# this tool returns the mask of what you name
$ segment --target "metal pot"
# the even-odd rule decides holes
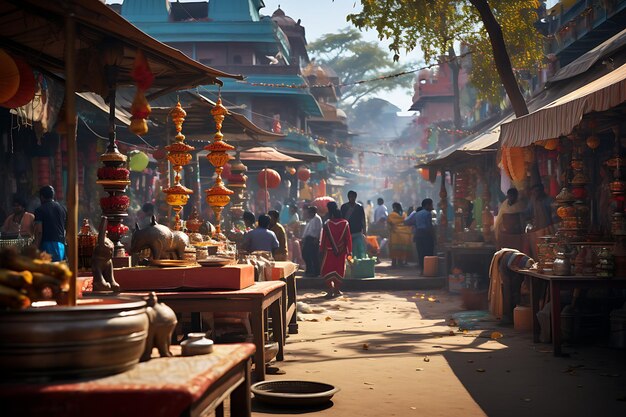
[[[556,258],[553,263],[553,274],[555,275],[564,276],[571,275],[571,259],[569,253],[558,252],[556,255]]]
[[[78,300],[79,304],[75,307],[43,306],[17,311],[0,311],[0,380],[25,380],[44,381],[57,378],[80,378],[101,376],[122,372],[131,368],[138,363],[145,346],[148,329],[148,317],[146,313],[146,302],[139,298],[129,297],[98,297]]]

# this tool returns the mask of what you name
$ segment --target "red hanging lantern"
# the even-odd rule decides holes
[[[20,75],[18,67],[14,59],[7,53],[4,50],[0,49],[0,102],[4,102],[10,100],[18,91],[20,84]]]
[[[152,155],[156,161],[165,160],[163,159],[167,158],[167,150],[166,150],[162,147],[158,148],[152,153]]]
[[[300,167],[297,171],[297,178],[301,181],[305,182],[309,180],[311,176],[311,172],[308,168],[304,167]]]
[[[422,178],[426,181],[429,181],[430,177],[430,173],[428,168],[420,168],[419,170]]]
[[[275,170],[271,169],[264,169],[259,172],[257,178],[257,182],[260,187],[270,189],[276,188],[280,185],[281,179],[280,175]]]
[[[0,104],[0,106],[7,108],[15,108],[23,106],[28,103],[34,98],[36,84],[32,68],[23,60],[19,58],[13,57],[13,59],[18,69],[19,75],[19,85],[15,94],[8,100]]]

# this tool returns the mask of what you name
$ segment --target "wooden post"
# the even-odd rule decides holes
[[[445,185],[446,171],[442,167],[441,174],[441,182],[439,195],[440,201],[438,205],[441,211],[440,221],[439,228],[439,238],[438,240],[440,244],[444,244],[447,240],[447,229],[448,225],[447,212],[447,208],[448,204],[446,187]]]
[[[68,260],[70,269],[73,275],[70,284],[68,305],[76,305],[76,282],[78,270],[78,241],[77,237],[78,227],[78,192],[77,169],[77,122],[75,92],[76,77],[75,72],[75,34],[76,30],[74,16],[72,10],[67,10],[65,18],[65,47],[64,51],[65,65],[65,92],[67,136],[68,168],[67,213],[67,229],[66,238],[68,246]]]

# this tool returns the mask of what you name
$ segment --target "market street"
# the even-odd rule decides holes
[[[517,332],[511,327],[498,327],[494,321],[476,322],[476,329],[465,332],[447,325],[453,314],[461,312],[460,297],[440,290],[426,292],[406,291],[379,293],[345,293],[344,297],[330,301],[325,300],[320,293],[308,292],[301,294],[301,300],[318,313],[301,314],[300,333],[288,337],[285,359],[279,366],[287,374],[275,376],[271,375],[267,379],[300,379],[329,383],[342,388],[333,398],[333,405],[312,411],[315,415],[342,416],[484,416],[617,416],[626,414],[626,364],[623,359],[623,352],[601,346],[577,346],[570,358],[554,358],[549,344],[533,344],[530,332]],[[302,415],[302,410],[279,410],[253,402],[253,415],[260,416],[273,414]],[[495,330],[503,337],[495,341],[490,337]]]

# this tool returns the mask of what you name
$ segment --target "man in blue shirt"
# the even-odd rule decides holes
[[[258,219],[258,227],[246,233],[243,240],[242,249],[248,252],[261,251],[272,252],[279,247],[279,243],[275,233],[269,230],[270,222],[269,216],[265,215],[260,215]]]
[[[404,221],[405,225],[413,226],[415,231],[414,238],[418,255],[418,268],[423,270],[424,260],[424,256],[433,256],[434,252],[435,236],[435,232],[432,221],[433,202],[431,198],[427,198],[422,201],[422,209],[414,212]]]
[[[52,186],[48,185],[40,189],[41,206],[35,210],[34,214],[35,230],[35,245],[41,250],[51,255],[53,261],[64,261],[66,257],[65,243],[66,237],[67,210],[55,200],[55,191]]]

